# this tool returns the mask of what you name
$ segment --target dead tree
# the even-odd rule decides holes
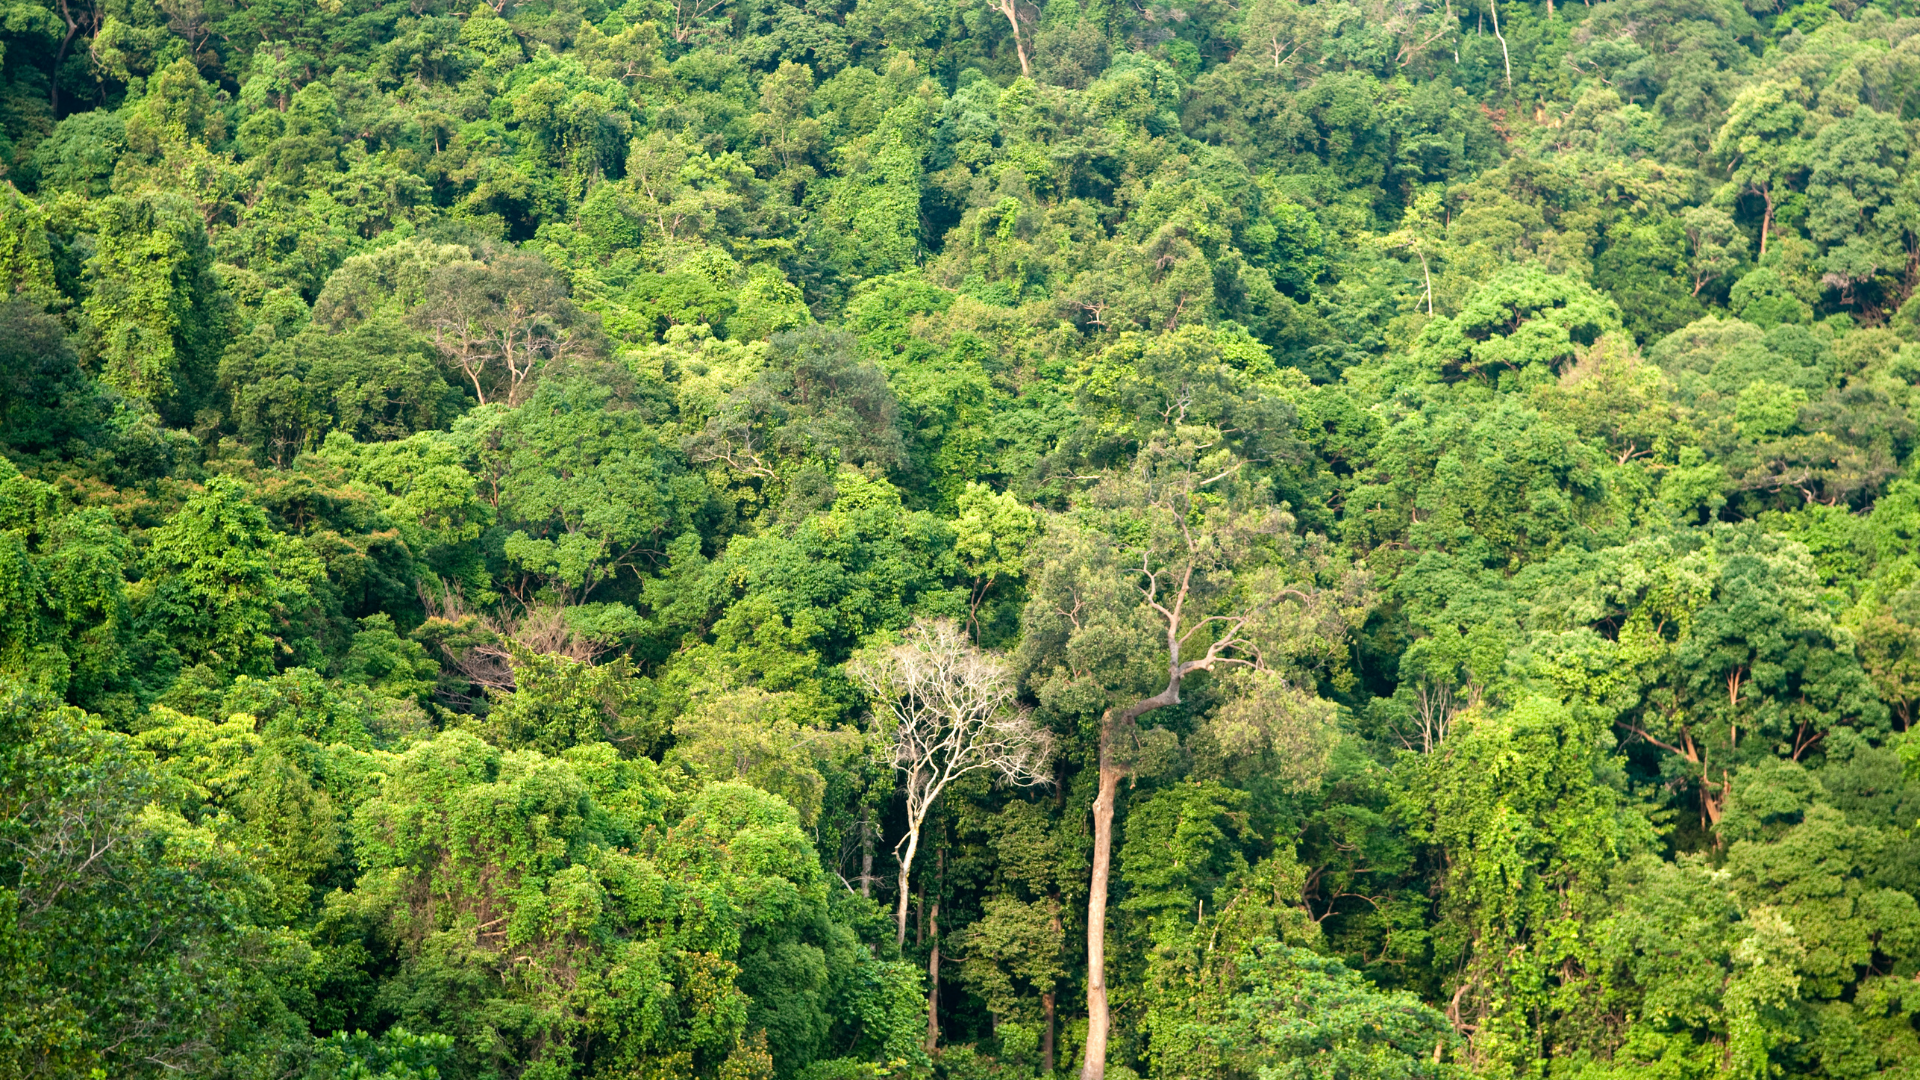
[[[1015,682],[1004,663],[974,646],[962,629],[950,619],[917,622],[898,644],[865,652],[849,664],[849,673],[873,701],[888,730],[884,753],[904,778],[908,829],[894,848],[899,863],[896,914],[897,944],[905,942],[910,875],[927,815],[944,790],[963,775],[987,768],[1012,783],[1025,786],[1049,783],[1045,765],[1052,752],[1052,736],[1025,711],[1014,708]]]

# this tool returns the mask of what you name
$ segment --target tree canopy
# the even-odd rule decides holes
[[[0,1077],[465,1080],[1663,1080],[1912,1077],[1920,1053],[1920,11],[1911,0],[1133,0],[0,0]]]

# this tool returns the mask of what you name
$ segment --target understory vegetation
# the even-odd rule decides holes
[[[1920,8],[1900,0],[658,0],[3,0],[0,4],[0,1076],[564,1080],[1176,1080],[1674,1080],[1920,1076],[1920,300]]]

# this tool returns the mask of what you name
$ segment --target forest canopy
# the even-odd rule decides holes
[[[1920,1045],[1920,351],[1920,6],[1899,0],[695,0],[5,0],[0,5],[0,1076],[469,1080],[1378,1080],[1914,1077]]]

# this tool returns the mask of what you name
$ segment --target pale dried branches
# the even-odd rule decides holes
[[[590,665],[609,650],[609,645],[580,632],[568,619],[566,609],[549,605],[525,607],[514,613],[489,614],[471,608],[459,587],[441,584],[437,589],[423,583],[417,591],[428,618],[423,636],[430,638],[446,665],[479,691],[505,692],[515,690],[514,650],[562,657]],[[473,704],[473,699],[454,694],[449,704],[459,709]]]
[[[847,672],[875,703],[876,713],[888,729],[884,753],[904,778],[908,830],[895,847],[900,869],[896,916],[897,941],[904,942],[910,873],[926,817],[944,790],[962,775],[990,769],[1010,783],[1025,786],[1047,783],[1046,764],[1053,750],[1053,736],[1015,705],[1016,687],[1005,663],[975,647],[955,621],[944,619],[917,622],[897,645],[866,651],[849,663]]]

